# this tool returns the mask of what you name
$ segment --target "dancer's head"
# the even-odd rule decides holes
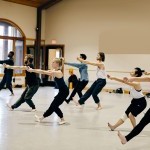
[[[24,57],[24,62],[25,64],[29,64],[33,63],[33,59],[34,59],[32,54],[26,54],[25,59]]]
[[[53,60],[52,65],[53,69],[60,69],[62,66],[62,61],[64,61],[60,58],[56,58],[54,59]]]
[[[86,60],[87,58],[88,57],[84,54],[80,54],[80,58],[83,58],[81,59]]]
[[[72,75],[73,75],[73,69],[71,67],[69,70],[69,74]]]
[[[8,57],[11,58],[14,56],[14,52],[12,51],[11,50],[8,54]]]
[[[134,68],[133,72],[132,72],[129,74],[133,77],[141,77],[143,73],[144,71],[145,73],[145,71],[138,67]]]
[[[104,62],[105,60],[105,54],[103,52],[99,52],[97,55],[96,59],[99,61],[100,61]]]

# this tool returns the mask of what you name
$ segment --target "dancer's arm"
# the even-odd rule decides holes
[[[145,75],[150,75],[150,72],[144,72]]]
[[[29,68],[26,66],[12,66],[4,64],[3,63],[4,68],[10,69],[14,69],[15,71],[15,69],[20,70],[27,70]]]
[[[73,66],[74,67],[79,68],[83,66],[84,65],[86,64],[78,63],[72,63],[66,62],[64,58],[61,58],[63,61],[65,65]]]
[[[79,68],[85,65],[86,64],[78,63],[72,63],[64,62],[65,65],[73,66],[74,67]]]
[[[131,86],[136,87],[140,84],[135,82],[131,82],[128,80],[122,79],[114,77],[112,77],[109,75],[106,76],[111,80],[114,80],[128,85]]]
[[[7,64],[8,60],[0,60],[0,64]]]
[[[43,74],[51,76],[55,76],[59,78],[62,77],[62,73],[59,69],[58,71],[52,70],[46,70],[36,69],[28,68],[27,72],[28,70],[28,72],[32,72],[40,74]]]
[[[95,66],[99,66],[99,67],[103,66],[103,64],[99,62],[93,62],[81,59],[80,57],[77,57],[77,60],[83,63]]]
[[[12,64],[12,60],[8,59],[6,60],[0,60],[0,64],[7,64],[11,65]]]
[[[128,80],[128,78],[126,79],[130,82],[135,82],[133,81],[138,82],[150,82],[150,77],[134,77],[130,78]]]

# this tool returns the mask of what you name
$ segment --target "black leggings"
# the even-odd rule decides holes
[[[6,83],[6,88],[8,88],[9,89],[11,93],[13,93],[12,86],[12,75],[4,74],[2,81],[0,83],[0,91],[3,87],[4,89],[4,87]]]
[[[137,124],[135,128],[126,136],[125,137],[128,142],[130,140],[139,134],[144,128],[146,125],[150,123],[150,109],[148,109],[148,110],[144,116],[139,123],[140,124]]]
[[[63,114],[59,107],[64,101],[66,99],[69,94],[69,89],[65,89],[63,90],[56,95],[53,101],[48,109],[43,115],[44,119],[45,118],[49,116],[54,112],[61,118],[63,118]]]
[[[76,85],[71,94],[68,100],[68,103],[71,99],[72,101],[72,98],[76,95],[74,94],[78,93],[80,99],[83,95],[82,92],[82,91],[88,83],[89,82],[84,80],[82,81],[79,80]]]

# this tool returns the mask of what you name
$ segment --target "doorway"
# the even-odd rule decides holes
[[[45,48],[45,60],[44,65],[45,63],[45,70],[49,70],[52,69],[52,65],[51,65],[54,58],[57,58],[64,57],[64,45],[57,45],[51,44],[53,45],[46,45]],[[45,86],[49,85],[47,86],[54,86],[55,88],[55,83],[54,78],[53,78],[49,76],[45,75],[43,79],[43,85]],[[63,68],[62,66],[62,73],[64,69]]]

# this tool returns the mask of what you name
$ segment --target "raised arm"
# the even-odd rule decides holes
[[[101,67],[103,64],[99,62],[92,62],[85,60],[84,60],[79,57],[77,57],[77,60],[83,63],[95,66],[97,66]]]
[[[62,73],[59,69],[58,71],[52,70],[46,70],[36,69],[28,68],[27,72],[28,70],[28,72],[32,72],[40,74],[43,74],[51,76],[55,76],[59,78],[62,77]]]
[[[131,82],[135,82],[133,81],[138,82],[150,82],[150,77],[132,77],[134,78],[129,78],[128,81]]]
[[[15,69],[20,70],[27,70],[29,68],[26,66],[12,66],[4,64],[3,63],[4,68],[10,69],[14,69],[15,71]]]
[[[128,85],[131,86],[136,87],[138,85],[140,84],[133,82],[128,81],[130,80],[119,79],[121,78],[112,77],[109,75],[106,76],[111,80],[114,80]]]
[[[52,75],[52,71],[50,70],[45,70],[37,69],[33,69],[29,67],[28,66],[28,70],[26,71],[31,72],[32,72],[40,74],[43,74],[51,76]]]
[[[150,75],[150,72],[144,72],[145,75]]]

